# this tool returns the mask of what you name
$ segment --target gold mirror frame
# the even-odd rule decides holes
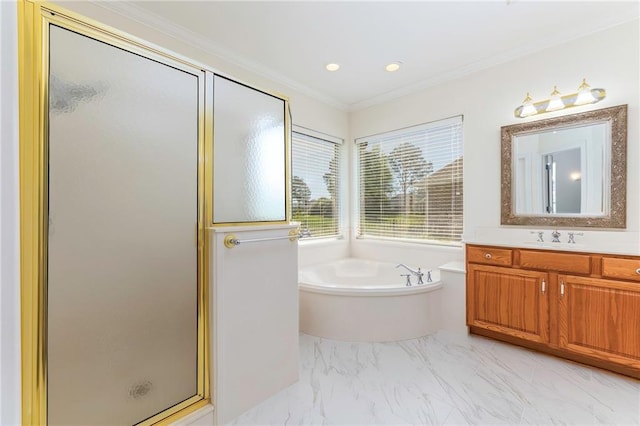
[[[501,225],[507,225],[562,227],[617,228],[626,228],[627,138],[627,104],[613,107],[553,118],[506,126],[501,127]],[[608,212],[601,216],[562,216],[540,215],[517,215],[513,206],[513,164],[512,151],[514,137],[519,135],[551,130],[557,128],[590,124],[597,122],[609,122],[611,127],[611,144],[610,167],[611,173],[609,193],[610,200]]]

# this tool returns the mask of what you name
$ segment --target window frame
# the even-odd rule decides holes
[[[360,163],[360,145],[364,142],[375,142],[395,136],[399,137],[404,134],[421,130],[427,130],[445,126],[459,126],[458,140],[460,152],[459,158],[463,162],[464,152],[464,117],[461,113],[447,118],[417,124],[361,137],[355,137],[352,149],[352,161],[353,171],[351,175],[353,180],[352,188],[353,192],[351,223],[351,232],[355,240],[374,240],[392,243],[405,243],[423,245],[451,247],[459,247],[463,246],[464,224],[464,202],[463,197],[464,171],[462,163],[460,171],[461,206],[460,221],[462,226],[459,240],[447,240],[390,236],[363,233],[361,224],[362,220],[363,199]],[[449,165],[458,160],[452,159]]]
[[[344,239],[348,225],[348,221],[345,214],[345,193],[347,189],[344,184],[346,157],[344,139],[298,125],[293,125],[291,139],[291,172],[290,183],[293,191],[293,183],[295,162],[294,155],[294,145],[297,140],[302,140],[306,139],[323,144],[330,144],[334,146],[335,152],[338,156],[336,187],[336,211],[335,216],[337,232],[334,234],[304,237],[300,241],[301,245],[305,242],[339,240]],[[292,194],[291,201],[291,213],[292,221],[298,222],[294,216],[294,201]],[[304,230],[302,226],[303,225],[301,221],[301,230]],[[299,139],[297,135],[303,136]]]

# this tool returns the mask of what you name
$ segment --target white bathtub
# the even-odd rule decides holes
[[[413,286],[405,286],[405,278],[399,275],[406,272],[392,263],[385,263],[356,259],[344,259],[337,261],[305,268],[299,272],[300,312],[300,330],[307,334],[338,340],[376,342],[404,340],[426,335],[438,330],[440,315],[440,294],[439,290],[442,286],[436,269],[432,273],[433,282],[427,283],[425,274],[425,283],[418,286],[416,278],[412,277]],[[415,268],[424,265],[408,265]]]

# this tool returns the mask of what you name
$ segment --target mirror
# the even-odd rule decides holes
[[[501,225],[517,225],[622,228],[626,227],[626,153],[627,105],[614,107],[554,118],[501,127],[502,163],[502,192]]]

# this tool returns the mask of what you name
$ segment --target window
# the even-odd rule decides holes
[[[338,140],[333,141],[308,134],[294,131],[292,139],[292,206],[293,220],[301,223],[301,229],[308,229],[313,237],[337,236],[341,234],[340,227],[340,208],[339,179],[341,156],[341,146]]]
[[[442,242],[461,242],[462,226],[462,165],[462,115],[452,118],[402,129],[356,140],[359,178],[359,199],[360,203],[358,237],[369,236],[426,240]]]

